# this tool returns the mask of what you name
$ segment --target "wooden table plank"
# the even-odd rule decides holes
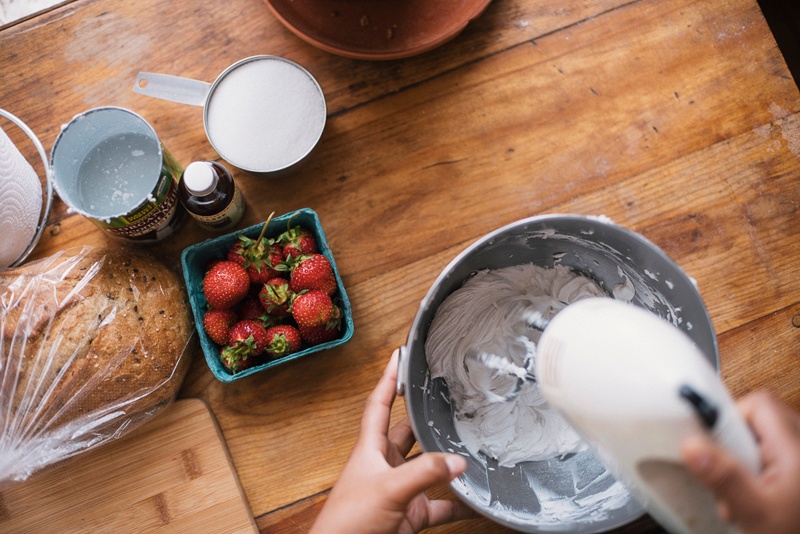
[[[396,62],[366,62],[334,56],[321,51],[296,38],[273,17],[261,0],[236,0],[232,2],[203,4],[202,9],[192,3],[149,0],[133,3],[104,0],[76,0],[33,19],[17,24],[0,34],[0,55],[5,61],[35,66],[6,73],[0,92],[1,101],[8,107],[22,93],[30,96],[24,119],[50,147],[61,123],[80,111],[111,103],[137,111],[146,109],[158,132],[168,140],[179,159],[198,156],[194,150],[205,145],[199,110],[190,107],[152,101],[130,92],[138,71],[157,71],[211,82],[229,65],[242,58],[258,54],[272,54],[287,57],[307,66],[320,81],[326,95],[329,113],[333,115],[420,82],[440,72],[447,71],[623,5],[623,0],[570,0],[555,6],[526,2],[496,2],[459,37],[431,54]],[[184,147],[192,147],[189,155],[184,154]]]
[[[520,218],[541,213],[603,214],[653,240],[696,279],[719,335],[723,377],[737,395],[766,386],[800,409],[800,371],[794,371],[798,329],[791,324],[800,302],[797,212],[800,198],[800,96],[754,0],[592,1],[570,0],[556,4],[534,0],[497,1],[458,38],[431,53],[397,62],[364,62],[332,56],[307,45],[278,24],[260,0],[204,4],[164,1],[78,0],[0,32],[0,57],[7,66],[0,88],[0,105],[27,121],[49,149],[64,121],[92,106],[112,104],[130,108],[147,118],[179,161],[217,157],[203,135],[201,109],[154,100],[130,92],[137,72],[144,69],[210,81],[229,64],[249,55],[267,53],[289,57],[310,69],[326,92],[329,114],[325,134],[310,160],[286,177],[263,177],[232,169],[249,202],[242,227],[262,221],[268,215],[311,206],[320,216],[353,305],[356,333],[349,344],[229,385],[215,381],[198,354],[180,395],[208,401],[219,421],[243,487],[262,532],[300,532],[308,528],[346,459],[357,433],[364,400],[376,382],[392,349],[403,343],[421,298],[444,266],[467,245],[491,230]],[[121,246],[58,202],[34,258],[74,245]],[[192,225],[152,250],[176,268],[182,248],[211,236]],[[469,526],[470,532],[507,532],[503,528],[485,520]],[[624,532],[650,532],[654,525],[644,522]],[[397,403],[394,420],[404,416],[403,403]],[[458,524],[435,532],[465,531]]]

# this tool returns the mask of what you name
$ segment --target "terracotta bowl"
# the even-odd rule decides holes
[[[491,0],[265,0],[266,5],[285,26],[299,37],[314,46],[331,53],[356,59],[385,60],[404,58],[423,53],[441,45],[458,35],[470,21],[477,18],[486,8]]]

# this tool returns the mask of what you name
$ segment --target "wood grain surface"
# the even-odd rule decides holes
[[[7,534],[87,532],[99,533],[148,532],[163,534],[206,531],[207,525],[225,524],[224,532],[243,534],[257,532],[257,527],[249,509],[221,434],[207,405],[199,399],[183,399],[172,405],[160,416],[126,436],[38,474],[22,485],[15,485],[0,493],[0,530]]]
[[[268,216],[308,206],[318,212],[354,308],[355,335],[348,344],[228,385],[217,382],[198,356],[180,395],[205,399],[217,418],[261,532],[307,532],[354,444],[365,398],[376,382],[393,348],[404,343],[419,302],[443,267],[464,248],[488,232],[523,217],[548,213],[602,214],[655,242],[696,280],[719,336],[722,376],[736,396],[767,388],[800,410],[800,261],[798,209],[800,202],[800,95],[755,0],[564,0],[497,0],[456,39],[429,53],[403,60],[376,63],[337,57],[311,47],[283,28],[259,0],[212,2],[74,0],[26,21],[0,28],[0,106],[26,120],[49,150],[62,124],[78,113],[100,105],[120,105],[144,115],[180,162],[218,158],[204,136],[201,109],[148,98],[130,91],[138,71],[160,72],[212,82],[230,63],[254,54],[275,54],[299,62],[319,80],[328,101],[328,124],[318,147],[305,163],[284,176],[259,176],[232,169],[247,198],[243,228]],[[77,244],[121,246],[57,201],[34,259]],[[211,236],[190,223],[177,235],[151,249],[177,269],[182,248]],[[434,532],[507,532],[487,519],[430,529]],[[660,532],[651,519],[646,518],[618,532]],[[395,421],[405,415],[401,401],[393,412]],[[447,487],[433,493],[453,498]]]

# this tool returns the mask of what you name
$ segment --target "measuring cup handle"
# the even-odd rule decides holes
[[[212,84],[196,80],[171,75],[141,72],[137,76],[132,92],[164,100],[203,107]]]

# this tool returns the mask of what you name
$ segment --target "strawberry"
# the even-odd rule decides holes
[[[219,357],[225,369],[232,373],[236,373],[257,365],[257,357],[249,355],[244,356],[231,352],[228,346],[224,346],[220,353]]]
[[[332,340],[337,338],[339,333],[339,328],[336,326],[329,328],[323,324],[319,326],[311,327],[300,327],[299,330],[301,338],[304,342],[310,345],[315,345]]]
[[[284,260],[283,250],[271,240],[260,237],[256,240],[240,234],[237,241],[232,245],[227,254],[228,261],[233,261],[243,266],[247,271],[252,284],[261,285],[271,278],[279,274],[274,268]]]
[[[256,294],[255,296],[247,296],[236,308],[238,320],[251,320],[259,322],[265,329],[282,323],[290,315],[282,316],[270,315],[264,309]]]
[[[231,309],[249,293],[250,279],[245,269],[237,263],[226,261],[222,261],[215,264],[206,274],[203,280],[203,292],[209,307],[219,309]]]
[[[298,329],[290,325],[278,325],[270,328],[266,331],[268,342],[266,349],[266,353],[273,358],[280,358],[299,351],[302,345],[302,339]]]
[[[271,278],[279,274],[275,269],[285,258],[282,249],[275,240],[265,238],[265,232],[272,217],[271,213],[259,235],[255,240],[241,234],[237,241],[232,245],[227,254],[227,260],[239,263],[247,269],[252,284],[261,285]]]
[[[290,307],[294,296],[294,292],[290,290],[288,280],[279,277],[275,277],[267,281],[262,287],[258,295],[261,307],[270,315],[276,317],[286,317],[290,315]]]
[[[212,267],[221,261],[223,261],[223,259],[219,258],[213,258],[209,259],[205,266],[204,274],[211,270]]]
[[[284,261],[285,257],[282,250],[278,245],[269,245],[267,253],[262,255],[261,258],[247,268],[252,283],[259,285],[266,283],[268,280],[279,275],[279,273],[274,267]]]
[[[264,310],[261,304],[257,298],[251,296],[247,296],[241,301],[237,307],[238,318],[241,320],[253,320],[260,321],[260,316],[264,314]]]
[[[332,296],[335,292],[337,287],[336,279],[331,265],[327,258],[320,254],[312,254],[293,258],[291,262],[290,287],[296,294],[304,290],[320,290]]]
[[[220,358],[226,369],[236,372],[256,364],[257,356],[264,352],[268,343],[266,330],[259,322],[250,320],[243,320],[238,322],[231,327],[229,343],[221,351]]]
[[[316,240],[311,232],[299,226],[295,226],[290,228],[278,237],[277,241],[283,248],[284,254],[287,258],[316,253],[318,252]]]
[[[238,240],[235,242],[233,244],[226,254],[226,260],[234,262],[239,264],[244,267],[246,262],[245,253],[245,247],[244,243],[241,239],[241,235]]]
[[[214,342],[220,345],[226,345],[229,341],[231,328],[238,320],[237,314],[233,310],[227,309],[211,309],[206,312],[203,318],[203,326],[205,331]]]
[[[292,305],[292,315],[299,328],[309,328],[322,326],[328,329],[338,328],[341,317],[341,313],[338,307],[334,305],[329,295],[323,291],[319,290],[313,290],[300,294],[296,297]]]

